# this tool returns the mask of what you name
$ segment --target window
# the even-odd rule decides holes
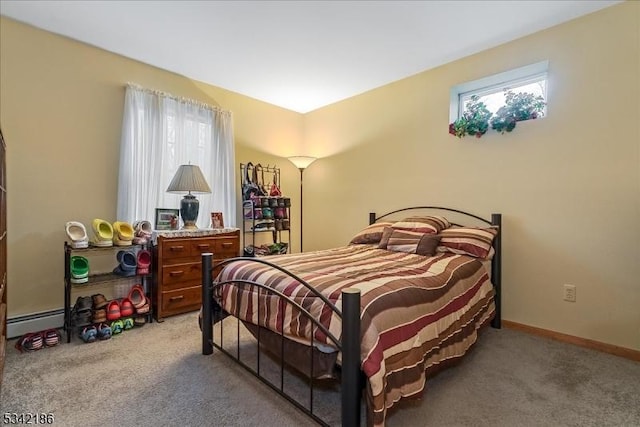
[[[505,91],[510,90],[516,93],[523,92],[532,94],[536,97],[540,96],[547,102],[547,79],[548,61],[540,62],[473,81],[457,85],[451,89],[450,108],[450,123],[461,117],[472,96],[477,96],[479,101],[483,102],[491,113],[495,114],[505,103]],[[546,114],[546,108],[542,113]]]
[[[129,83],[126,89],[120,155],[117,216],[118,220],[132,222],[143,219],[150,220],[154,218],[156,208],[173,208],[179,206],[183,195],[165,192],[180,164],[192,163],[199,166],[212,190],[211,194],[198,195],[200,205],[198,227],[209,228],[210,212],[222,212],[230,226],[234,226],[236,217],[235,178],[235,160],[232,117],[231,112],[203,104],[198,101],[175,97],[167,93],[145,89]]]

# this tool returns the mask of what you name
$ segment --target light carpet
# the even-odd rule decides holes
[[[142,328],[126,331],[110,340],[86,344],[76,338],[71,343],[22,354],[13,348],[14,340],[9,342],[0,402],[1,413],[53,413],[58,426],[100,426],[111,425],[134,426],[298,426],[314,424],[308,417],[219,352],[207,357],[201,354],[201,342],[196,313],[167,318],[165,322],[148,324]],[[462,362],[429,380],[422,400],[403,401],[388,415],[387,426],[640,426],[640,363],[507,329],[497,330],[486,328],[473,349]],[[319,392],[320,399],[335,400]]]

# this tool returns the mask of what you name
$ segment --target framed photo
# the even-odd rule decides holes
[[[157,208],[155,211],[155,230],[178,230],[179,209],[173,209]]]
[[[222,212],[211,212],[211,216],[212,228],[217,229],[224,228],[223,216]]]

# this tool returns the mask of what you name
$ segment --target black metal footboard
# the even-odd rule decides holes
[[[342,354],[341,373],[341,425],[351,427],[360,425],[360,413],[362,393],[360,349],[360,293],[358,289],[349,288],[342,291],[342,311],[305,281],[279,266],[258,258],[234,258],[212,265],[213,253],[202,253],[202,260],[202,354],[211,355],[215,347],[230,357],[320,424],[329,425],[314,412],[313,403],[314,380],[313,375],[309,375],[309,409],[285,393],[283,383],[284,357],[280,357],[280,387],[275,385],[260,375],[260,353],[258,352],[257,371],[254,371],[237,357],[229,352],[222,346],[214,342],[213,335],[214,306],[213,293],[215,289],[225,285],[241,287],[255,287],[268,294],[277,296],[280,309],[286,304],[292,305],[317,329],[321,330]],[[325,303],[342,321],[342,334],[340,340],[336,337],[301,305],[283,293],[263,284],[247,280],[233,280],[214,282],[212,274],[214,268],[240,261],[260,263],[278,270],[299,282]],[[314,334],[312,330],[311,343],[310,373],[314,373],[313,362]],[[281,342],[284,347],[284,328],[281,322],[280,328]],[[260,305],[258,305],[258,318],[260,318]],[[282,347],[281,356],[285,352]],[[258,347],[260,345],[258,334]]]

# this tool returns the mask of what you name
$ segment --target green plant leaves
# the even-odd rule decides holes
[[[511,132],[515,127],[517,122],[526,120],[535,119],[543,115],[546,104],[543,97],[528,93],[519,92],[517,94],[510,90],[505,90],[505,105],[498,110],[495,115],[487,109],[486,105],[479,100],[479,96],[475,95],[471,97],[461,117],[449,125],[449,133],[461,138],[467,135],[472,135],[478,138],[488,131],[489,125],[493,129],[502,133]]]

